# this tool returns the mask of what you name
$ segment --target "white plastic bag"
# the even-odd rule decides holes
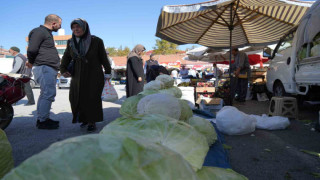
[[[101,97],[103,101],[109,102],[113,102],[117,100],[118,100],[118,95],[116,91],[110,82],[110,80],[106,80],[103,90]]]
[[[216,124],[218,129],[223,133],[229,135],[241,135],[251,133],[255,131],[256,121],[256,119],[240,111],[236,108],[231,106],[225,106],[217,113],[216,120]]]
[[[257,98],[259,102],[264,101],[269,101],[269,99],[266,93],[257,93]]]
[[[277,116],[269,117],[267,115],[263,114],[262,116],[254,115],[249,115],[257,120],[256,127],[256,128],[260,129],[273,130],[285,129],[286,128],[290,125],[290,122],[288,118],[286,117]]]
[[[188,105],[189,105],[191,109],[195,109],[194,91],[194,87],[178,87],[182,92],[182,97],[180,98],[188,101]]]

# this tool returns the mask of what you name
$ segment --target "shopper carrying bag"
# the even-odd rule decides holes
[[[113,102],[117,100],[118,100],[118,95],[115,89],[111,83],[109,79],[108,78],[105,82],[105,83],[101,97],[103,101],[108,102]]]

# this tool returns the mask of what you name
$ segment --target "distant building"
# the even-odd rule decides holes
[[[5,49],[3,49],[0,45],[0,58],[1,58],[11,57],[11,53],[10,55],[9,50]]]
[[[66,49],[67,45],[67,40],[73,37],[71,36],[73,35],[65,35],[65,30],[63,29],[59,29],[58,31],[58,35],[54,35],[53,37],[55,42],[55,46],[57,49],[59,56],[62,57]],[[27,36],[26,39],[27,44],[29,40]],[[26,48],[28,48],[27,46]]]

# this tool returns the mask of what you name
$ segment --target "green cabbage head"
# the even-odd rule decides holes
[[[159,81],[163,82],[164,86],[164,88],[169,88],[173,87],[174,83],[174,79],[170,76],[165,74],[161,75],[160,75],[156,77],[156,80]]]
[[[181,110],[180,105],[178,99],[170,95],[166,94],[152,94],[142,98],[139,102],[137,106],[137,110],[138,114],[161,114],[178,120],[179,119],[181,114]]]
[[[144,85],[143,89],[144,91],[147,90],[159,90],[164,88],[164,86],[163,82],[156,80],[152,80],[154,81],[151,81],[148,83]]]
[[[197,172],[198,179],[201,180],[248,180],[246,177],[236,172],[231,169],[227,169],[215,167],[207,167],[203,166],[202,169]]]
[[[170,87],[172,88],[164,89],[159,90],[159,93],[168,94],[169,94],[177,98],[181,98],[182,96],[182,91],[177,87]]]
[[[198,170],[202,167],[204,160],[209,148],[208,144],[205,137],[199,133],[191,126],[181,121],[176,120],[169,117],[158,114],[150,114],[142,116],[141,119],[119,118],[107,125],[100,133],[105,134],[111,134],[115,136],[126,137],[132,137],[136,139],[140,139],[144,141],[152,142],[163,145],[180,154],[190,163],[194,170]]]
[[[5,133],[1,128],[0,131],[0,179],[14,167],[14,163],[12,153],[12,149],[10,144]]]
[[[215,129],[211,123],[207,120],[203,118],[196,116],[192,116],[194,117],[189,118],[188,123],[192,126],[199,132],[205,136],[207,140],[209,146],[213,144],[217,139],[217,135]]]
[[[187,122],[189,119],[190,118],[193,116],[193,112],[189,105],[188,106],[188,101],[180,99],[179,100],[181,111],[181,115],[179,119],[179,120]]]
[[[148,95],[155,94],[159,93],[159,90],[155,90],[149,89],[150,90],[145,90],[139,93],[139,95],[147,96]]]
[[[14,169],[4,177],[4,180],[44,180],[48,179],[57,180],[124,180],[150,180],[187,179],[197,180],[196,175],[189,163],[182,158],[179,154],[163,146],[152,143],[144,142],[130,138],[120,138],[108,135],[96,134],[90,135],[80,136],[52,144],[50,147],[26,160],[21,165]]]
[[[123,116],[130,117],[134,117],[137,113],[137,106],[140,100],[141,99],[145,96],[142,95],[134,95],[136,96],[132,96],[128,98],[122,103],[119,113]]]

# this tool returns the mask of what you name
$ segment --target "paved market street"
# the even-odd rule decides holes
[[[315,156],[301,152],[301,150],[307,150],[319,153],[320,151],[320,145],[319,141],[320,137],[320,133],[312,129],[319,116],[318,113],[320,106],[312,106],[305,103],[305,108],[299,111],[299,120],[290,119],[291,124],[287,129],[274,131],[258,130],[250,134],[239,136],[225,136],[227,145],[232,147],[229,153],[230,162],[232,169],[244,175],[250,179],[267,180],[289,179],[300,180],[315,179],[315,177],[311,174],[320,173],[320,161],[319,156]],[[269,102],[259,102],[255,100],[248,101],[244,104],[234,104],[239,110],[249,114],[255,114],[260,115],[269,112]]]
[[[242,174],[251,179],[267,180],[274,179],[314,179],[313,173],[320,173],[320,158],[299,151],[303,149],[318,152],[320,152],[320,146],[319,141],[320,137],[320,133],[312,130],[314,123],[318,118],[319,106],[306,106],[306,108],[299,113],[299,120],[291,120],[291,124],[288,129],[284,130],[275,131],[257,130],[253,133],[240,136],[225,136],[226,144],[231,147],[229,154],[230,163],[233,170]],[[57,96],[52,108],[52,118],[60,121],[60,128],[57,130],[40,130],[35,127],[35,120],[34,115],[36,106],[23,106],[26,101],[26,97],[22,100],[14,107],[15,115],[13,121],[5,131],[12,145],[15,165],[18,165],[29,157],[43,150],[53,143],[71,137],[87,134],[86,129],[80,129],[79,124],[72,124],[71,121],[72,116],[68,98],[69,89],[57,89]],[[124,84],[115,86],[119,96],[119,100],[114,103],[103,102],[104,114],[104,121],[97,124],[97,133],[109,122],[119,117],[119,109],[125,97]],[[269,102],[260,102],[254,100],[239,104],[234,104],[238,109],[248,114],[255,114],[260,115],[268,112]],[[39,93],[39,89],[34,89],[35,98],[38,98]]]

